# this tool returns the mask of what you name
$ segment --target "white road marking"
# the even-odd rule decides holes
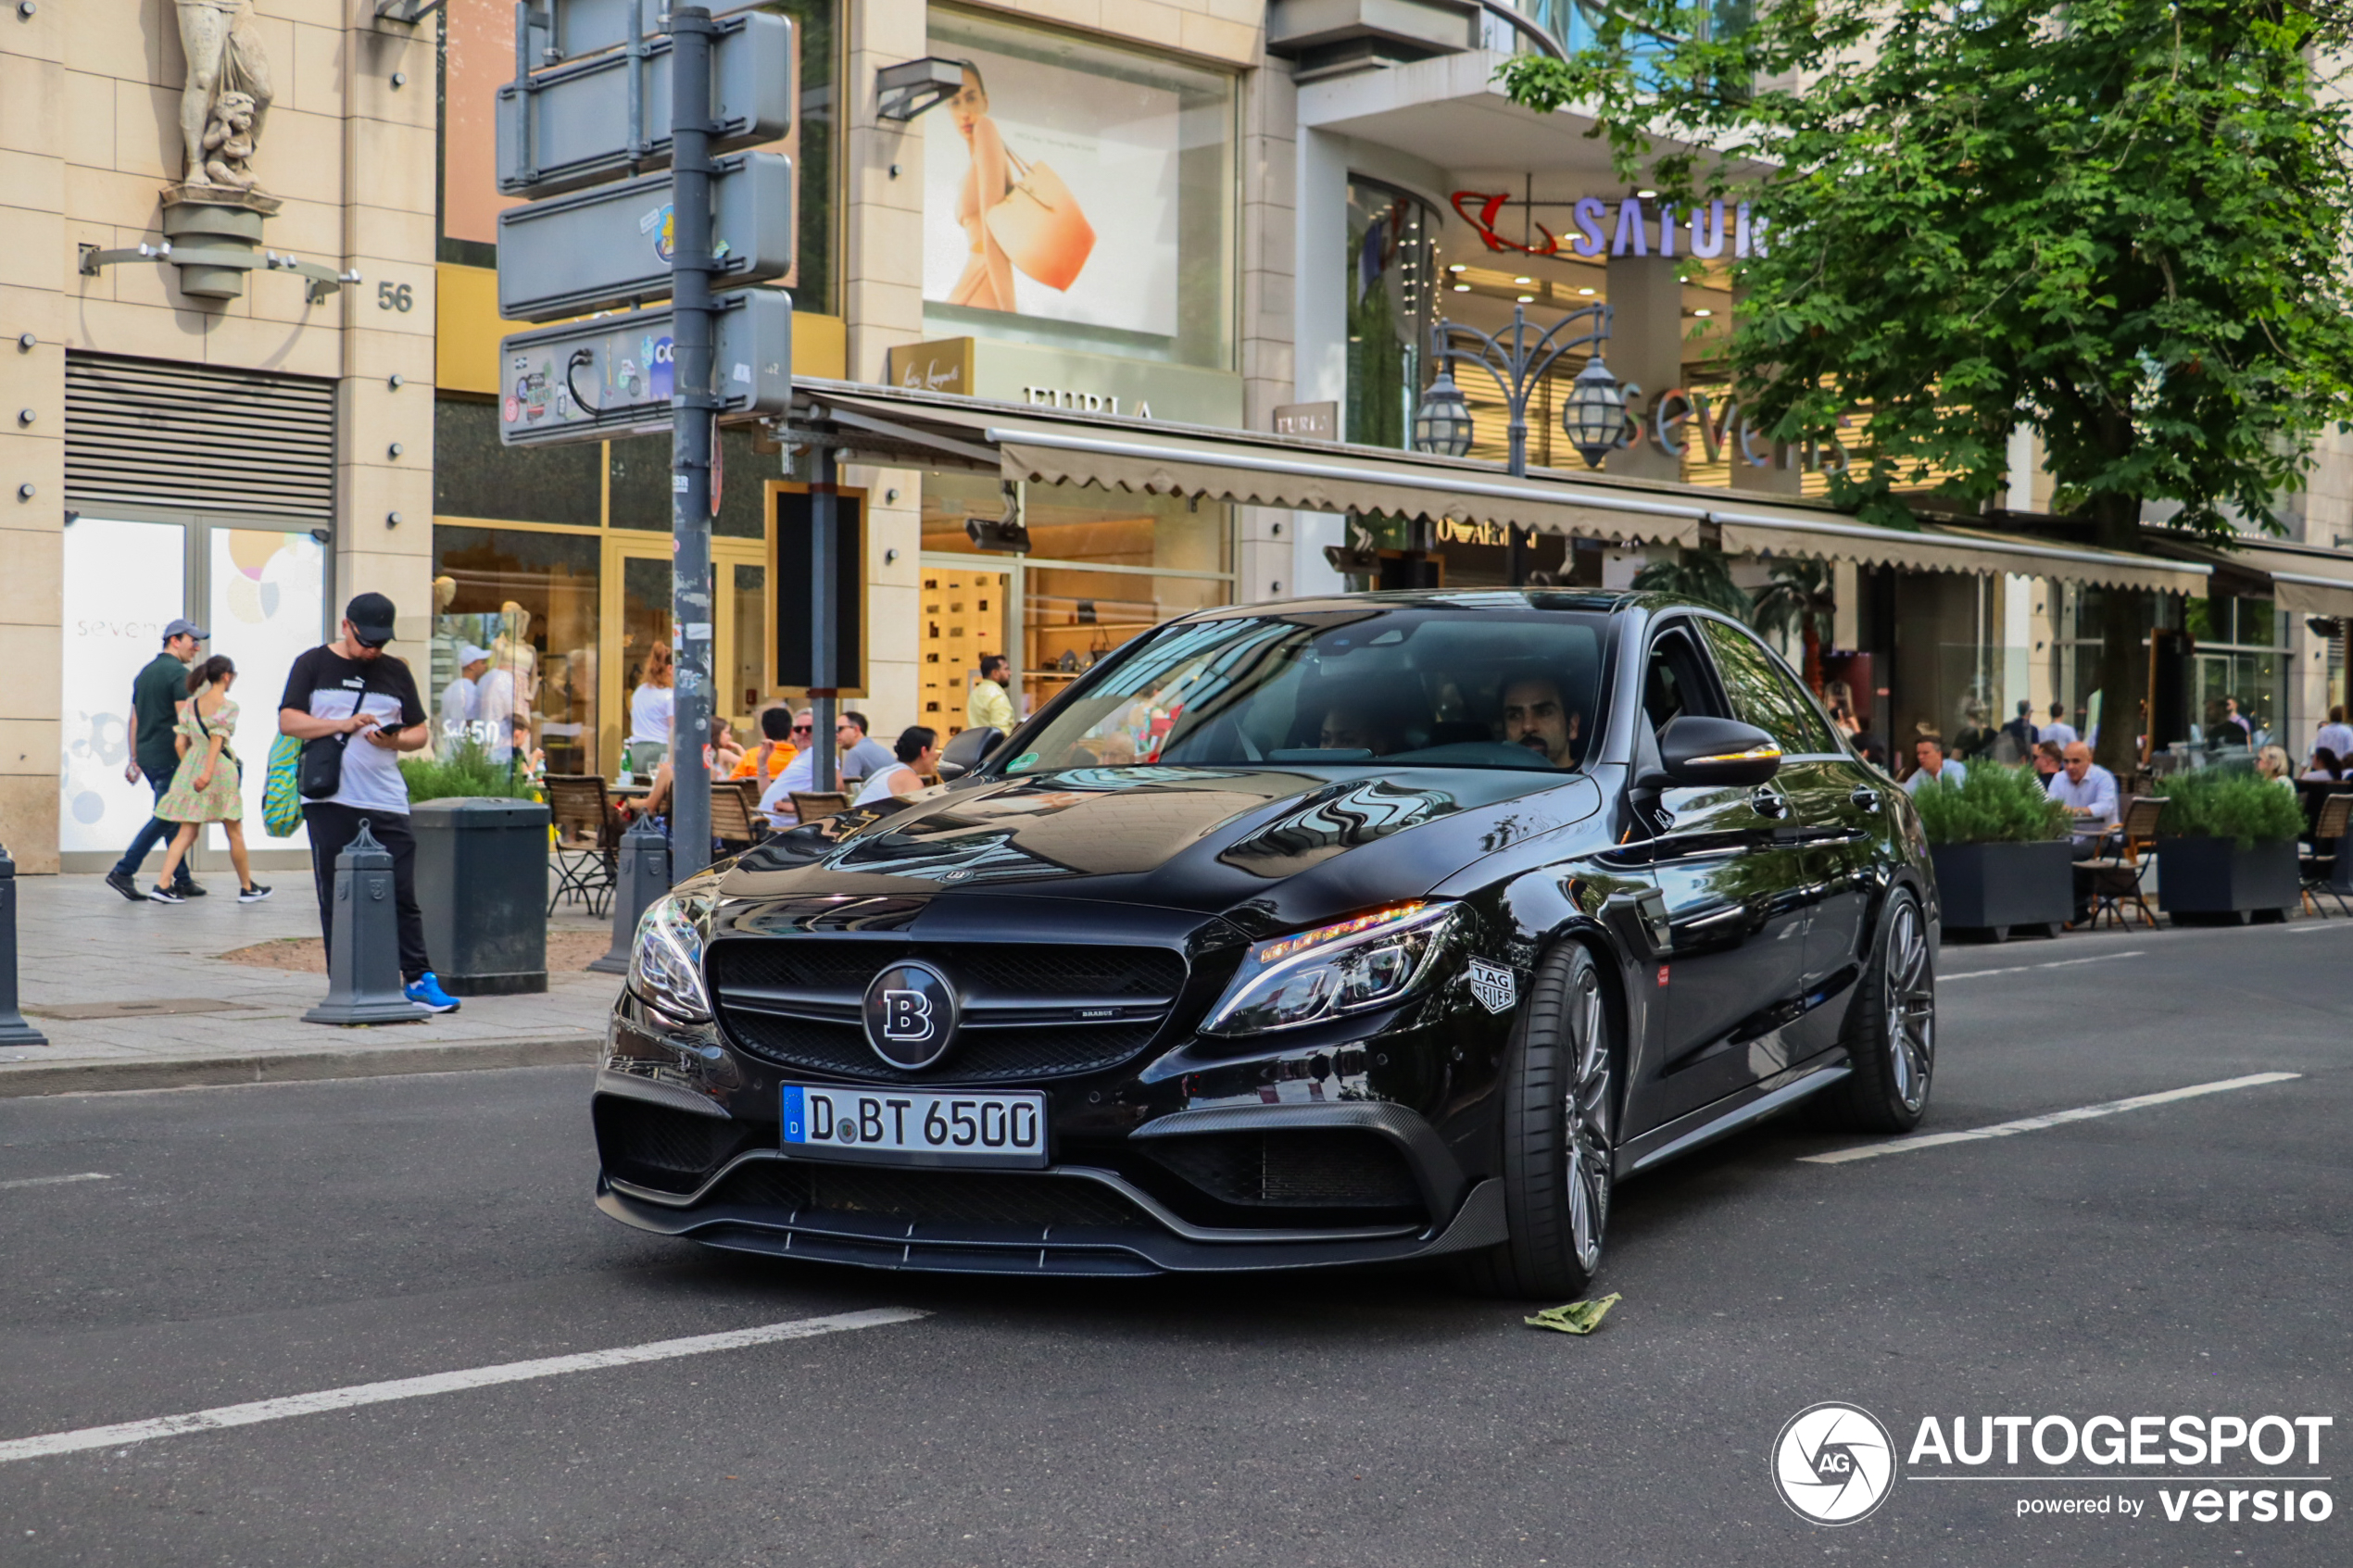
[[[1798,1158],[1805,1162],[1834,1164],[1971,1141],[1993,1139],[2225,1091],[2295,1080],[2303,1075],[2296,1073],[2271,1072],[2194,1085],[2035,1116],[1974,1129],[1911,1137]]]
[[[290,1417],[588,1371],[648,1362],[913,1321],[929,1315],[919,1309],[881,1308],[732,1331],[337,1388],[142,1421],[0,1441],[0,1463],[273,1421]]]
[[[1939,977],[1940,981],[1950,981],[1994,975],[2015,974],[2040,970],[2049,970],[2107,960],[2145,956],[2145,950],[2132,950],[2122,952],[2105,954],[2019,966],[1947,974]]]
[[[5,1180],[0,1180],[0,1189],[69,1184],[114,1179],[110,1174],[99,1173],[83,1173],[69,1174]]]

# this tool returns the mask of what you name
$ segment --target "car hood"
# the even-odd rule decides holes
[[[1427,892],[1480,857],[1589,817],[1600,807],[1600,790],[1585,776],[1479,769],[1227,769],[1136,766],[964,781],[784,834],[746,853],[722,873],[721,897],[790,904],[872,900],[907,913],[912,904],[975,897],[1099,900],[1231,916],[1246,929],[1279,929]]]

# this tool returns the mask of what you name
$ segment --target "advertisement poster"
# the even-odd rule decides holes
[[[299,848],[308,846],[304,829],[283,840],[270,836],[261,817],[269,752],[276,737],[277,702],[295,658],[323,641],[325,620],[323,548],[306,533],[216,528],[210,530],[209,601],[204,626],[213,634],[207,651],[233,659],[239,673],[232,695],[241,713],[233,746],[240,760],[245,836],[249,847]],[[216,824],[206,831],[208,847],[226,849],[226,836]]]
[[[1177,334],[1179,103],[1177,93],[977,48],[963,48],[964,90],[925,117],[925,298],[930,302],[1165,336]]]
[[[135,675],[160,650],[162,628],[184,611],[184,530],[179,525],[82,517],[64,531],[63,617],[65,634],[61,701],[59,851],[121,851],[152,813],[154,797],[147,784],[127,781],[129,698]]]

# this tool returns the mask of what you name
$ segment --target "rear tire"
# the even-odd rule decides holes
[[[1935,1009],[1933,954],[1928,944],[1927,924],[1919,901],[1909,890],[1899,888],[1890,897],[1857,1003],[1858,1016],[1847,1042],[1853,1067],[1851,1076],[1821,1097],[1829,1125],[1841,1130],[1900,1134],[1914,1130],[1925,1113],[1934,1070]]]
[[[1504,1075],[1502,1172],[1510,1240],[1461,1260],[1456,1271],[1463,1285],[1479,1294],[1507,1298],[1569,1299],[1584,1295],[1600,1265],[1614,1181],[1617,1120],[1618,1034],[1592,953],[1579,944],[1560,946],[1539,965],[1511,1036]]]

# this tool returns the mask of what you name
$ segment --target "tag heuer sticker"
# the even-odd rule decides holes
[[[1491,1013],[1503,1013],[1514,1007],[1516,997],[1516,975],[1510,969],[1474,959],[1468,966],[1469,987],[1476,997]]]

